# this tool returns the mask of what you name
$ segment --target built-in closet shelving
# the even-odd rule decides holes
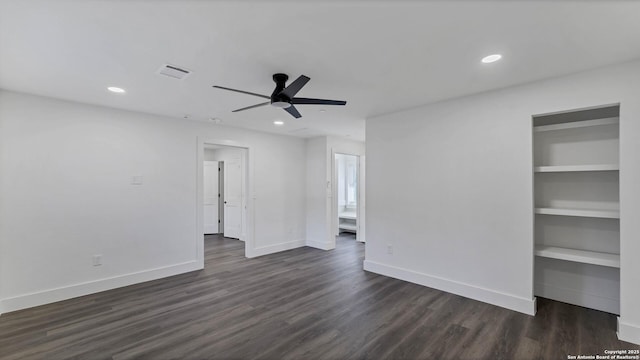
[[[619,105],[614,105],[533,117],[534,156],[535,240],[534,254],[535,258],[535,295],[613,313],[619,313],[619,269],[620,265],[619,222]]]
[[[349,232],[357,232],[357,217],[356,212],[352,210],[353,211],[343,211],[339,213],[339,230]]]

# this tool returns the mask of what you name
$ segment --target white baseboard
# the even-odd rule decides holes
[[[618,316],[618,328],[617,335],[619,340],[628,342],[640,345],[640,326],[627,323],[622,320]]]
[[[293,249],[305,246],[305,240],[296,240],[298,241],[293,241],[276,244],[253,249],[250,256],[246,257],[256,257],[270,254],[279,252]]]
[[[202,269],[195,260],[183,263],[134,273],[133,273],[87,282],[42,291],[0,300],[0,312],[9,312],[56,302],[112,289],[149,281]]]
[[[330,242],[323,242],[310,240],[306,242],[306,246],[315,248],[323,250],[331,250],[335,248],[335,244],[334,244]]]
[[[547,298],[558,301],[585,307],[611,313],[619,315],[620,311],[619,305],[621,301],[617,298],[610,298],[599,295],[595,295],[583,292],[551,285],[548,284],[536,283],[534,293],[537,296]]]
[[[513,295],[464,283],[406,269],[388,265],[368,260],[364,260],[364,270],[440,290],[487,303],[530,315],[535,315],[536,309],[536,300]]]

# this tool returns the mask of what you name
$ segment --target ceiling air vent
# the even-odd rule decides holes
[[[168,64],[164,64],[158,71],[158,74],[164,75],[173,78],[181,80],[188,76],[191,72],[192,71],[184,69],[173,65]]]

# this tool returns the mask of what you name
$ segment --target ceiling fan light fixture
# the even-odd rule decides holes
[[[285,108],[289,108],[291,105],[290,103],[282,101],[276,101],[271,103],[271,105],[275,107],[285,109]]]

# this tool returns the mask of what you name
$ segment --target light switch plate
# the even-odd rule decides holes
[[[136,176],[132,176],[131,180],[131,184],[134,185],[142,185],[143,183],[143,176],[141,175],[134,175]]]

